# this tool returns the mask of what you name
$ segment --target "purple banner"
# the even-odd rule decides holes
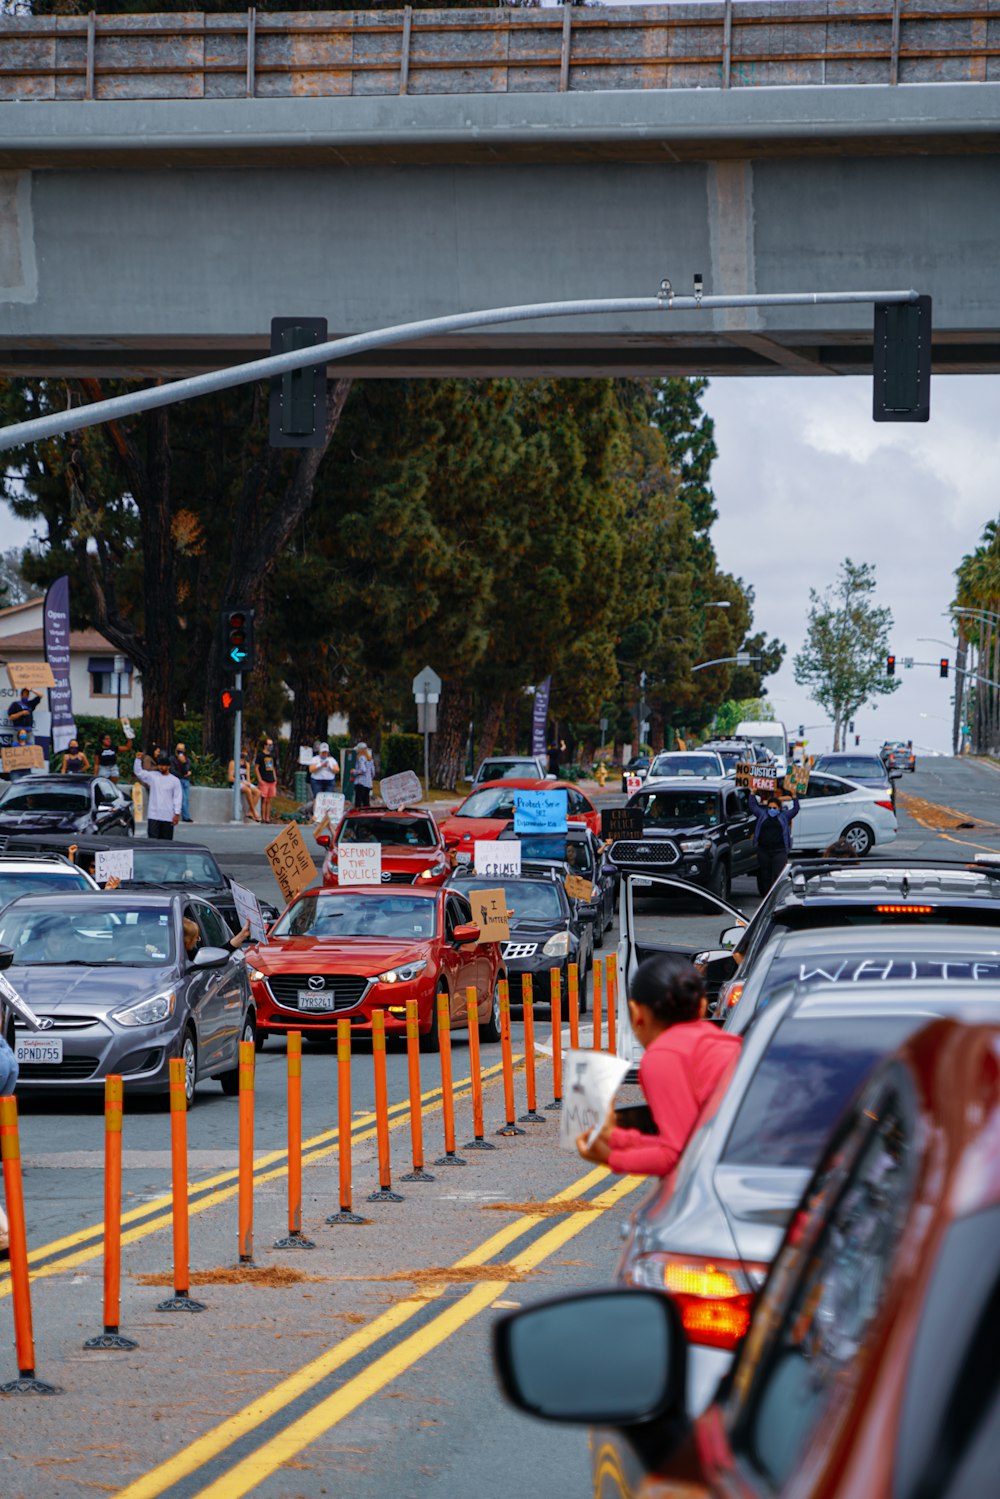
[[[72,693],[70,677],[70,638],[69,579],[65,575],[53,581],[46,594],[44,609],[44,627],[45,657],[52,670],[56,685],[48,690],[51,716],[51,747],[53,752],[64,750],[77,733],[72,706]]]
[[[544,756],[546,752],[547,724],[551,685],[551,676],[536,687],[533,704],[532,727],[532,755]]]

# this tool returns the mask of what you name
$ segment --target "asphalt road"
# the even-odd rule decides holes
[[[352,1063],[354,1206],[369,1220],[364,1226],[328,1226],[325,1217],[336,1210],[336,1064],[332,1051],[308,1050],[304,1060],[304,1228],[317,1247],[310,1251],[271,1248],[286,1227],[285,1050],[273,1042],[257,1059],[254,1269],[239,1273],[235,1190],[237,1103],[206,1082],[189,1117],[191,1261],[195,1273],[216,1272],[216,1282],[196,1287],[207,1308],[201,1315],[155,1311],[170,1289],[169,1119],[149,1103],[129,1106],[124,1124],[126,1229],[121,1328],[141,1344],[132,1352],[84,1353],[81,1344],[101,1329],[102,1112],[100,1102],[23,1102],[22,1135],[38,1373],[64,1391],[52,1400],[6,1400],[0,1421],[0,1489],[5,1499],[82,1499],[104,1491],[140,1499],[232,1499],[248,1492],[270,1499],[308,1499],[327,1494],[362,1499],[590,1492],[585,1436],[524,1422],[501,1404],[489,1361],[489,1323],[507,1306],[610,1279],[622,1221],[646,1189],[637,1179],[616,1180],[559,1150],[557,1114],[512,1140],[493,1134],[503,1118],[497,1047],[483,1046],[487,1134],[496,1151],[464,1154],[466,1166],[432,1169],[433,1183],[402,1183],[409,1166],[405,1056],[388,1056],[394,1178],[402,1203],[366,1203],[376,1181],[371,1054],[361,1050]],[[1000,771],[977,763],[927,759],[901,783],[899,855],[965,858],[1000,850]],[[213,846],[225,868],[263,895],[275,892],[263,852],[268,830],[252,827],[188,831]],[[426,1154],[432,1162],[442,1149],[438,1060],[422,1057]],[[460,1036],[455,1047],[459,1144],[472,1137],[466,1044]],[[9,1277],[0,1277],[1,1380],[15,1375]],[[643,910],[662,940],[690,935],[691,917],[650,902]],[[751,880],[734,888],[733,904],[749,915],[757,899]],[[539,1103],[551,1099],[550,1059],[539,1056]],[[522,1025],[514,1023],[514,1055],[523,1056]],[[525,1111],[524,1073],[518,1070],[518,1113]]]

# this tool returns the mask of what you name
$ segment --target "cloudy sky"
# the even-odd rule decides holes
[[[946,683],[939,678],[936,660],[955,649],[919,640],[923,636],[951,640],[949,621],[942,616],[953,596],[953,571],[963,554],[975,545],[985,522],[1000,512],[1000,378],[934,377],[929,424],[875,424],[871,418],[871,381],[867,378],[771,378],[715,380],[704,402],[715,421],[719,456],[713,475],[720,515],[714,533],[722,566],[756,586],[758,625],[788,645],[786,663],[771,683],[770,699],[791,733],[800,724],[820,724],[826,716],[795,683],[790,660],[803,643],[810,585],[820,590],[833,580],[844,557],[876,565],[879,602],[891,608],[895,623],[891,641],[894,654],[936,663],[933,667],[898,669],[902,687],[856,715],[863,747],[876,747],[886,738],[912,739],[918,744],[950,753],[951,675]],[[830,747],[832,731],[819,727],[810,734],[813,748]]]

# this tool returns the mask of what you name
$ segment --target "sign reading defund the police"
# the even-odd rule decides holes
[[[297,825],[291,822],[282,832],[267,845],[265,851],[286,902],[291,902],[301,891],[318,880],[318,870],[310,855]]]
[[[342,843],[337,846],[338,859],[337,872],[339,885],[378,885],[382,882],[381,845],[377,843]]]
[[[586,1051],[570,1050],[565,1061],[562,1108],[560,1116],[560,1144],[563,1149],[575,1150],[577,1137],[583,1132],[593,1137],[604,1123],[615,1095],[629,1069],[629,1062],[622,1058]]]
[[[514,815],[514,830],[516,834],[549,833],[567,832],[568,794],[565,789],[550,790],[516,790],[513,795]]]
[[[519,878],[521,874],[522,851],[520,843],[516,841],[477,840],[474,845],[474,870],[477,875],[500,879]]]

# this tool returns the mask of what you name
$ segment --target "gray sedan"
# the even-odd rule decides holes
[[[186,1095],[190,1106],[198,1078],[215,1077],[227,1094],[238,1091],[238,1042],[254,1038],[254,1010],[244,961],[227,946],[229,933],[221,917],[207,902],[180,894],[120,892],[19,898],[0,913],[0,944],[14,953],[6,978],[43,1024],[36,1033],[11,1015],[4,1019],[20,1063],[19,1091],[89,1090],[102,1087],[107,1073],[122,1074],[127,1093],[169,1093],[169,1059],[183,1056],[186,1066]],[[183,920],[196,922],[200,939],[191,953],[185,950]]]

